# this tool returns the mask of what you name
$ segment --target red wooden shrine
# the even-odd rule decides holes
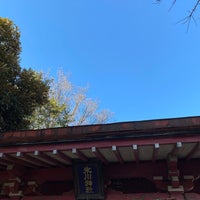
[[[12,132],[7,132],[0,135],[0,199],[27,200],[64,200],[87,199],[124,200],[200,200],[200,117],[181,118],[153,120],[93,125],[77,126],[40,130],[35,130]]]

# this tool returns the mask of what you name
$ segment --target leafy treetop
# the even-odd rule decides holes
[[[20,33],[18,27],[10,20],[6,18],[0,18],[0,132],[11,130],[24,129],[28,127],[30,123],[28,117],[32,114],[36,107],[43,105],[48,102],[48,94],[49,88],[48,81],[43,80],[42,75],[38,73],[31,69],[22,69],[20,66],[20,55],[21,51],[20,38]]]

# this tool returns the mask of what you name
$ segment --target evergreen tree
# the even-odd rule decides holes
[[[28,128],[30,123],[27,119],[31,116],[36,107],[46,104],[48,101],[48,89],[49,91],[48,81],[44,81],[41,75],[31,69],[22,69],[20,66],[20,55],[21,51],[20,38],[20,33],[17,26],[10,20],[6,18],[0,18],[0,132],[11,130],[24,129]]]

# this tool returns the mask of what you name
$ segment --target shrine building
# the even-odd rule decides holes
[[[74,126],[70,126],[62,128],[53,128],[49,129],[7,132],[1,134],[0,147],[0,199],[5,200],[118,200],[200,200],[200,117],[186,117],[184,118],[178,118],[138,121],[105,124]]]

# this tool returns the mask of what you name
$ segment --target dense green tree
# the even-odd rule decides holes
[[[22,69],[20,66],[20,55],[21,51],[20,38],[20,33],[17,26],[10,20],[6,18],[0,18],[0,132],[19,129],[24,129],[28,127],[30,123],[28,119],[35,109],[35,108],[48,102],[48,89],[49,91],[48,81],[43,80],[42,75],[37,73],[31,69]]]
[[[55,101],[54,97],[50,97],[48,102],[44,105],[36,108],[32,116],[29,117],[30,124],[29,128],[32,129],[54,128],[55,127],[63,127],[67,126],[70,122],[70,118],[67,106],[66,104],[62,104],[56,100]]]
[[[110,111],[106,110],[98,111],[98,103],[94,100],[87,98],[86,93],[87,89],[73,86],[69,81],[62,71],[59,71],[57,81],[54,79],[44,79],[42,74],[36,72],[31,69],[22,69],[20,66],[20,55],[21,51],[20,38],[20,33],[17,26],[10,20],[5,18],[0,18],[0,132],[11,130],[27,129],[29,128],[33,129],[44,128],[61,127],[71,125],[76,125],[100,123],[105,123],[109,121],[112,115]]]

